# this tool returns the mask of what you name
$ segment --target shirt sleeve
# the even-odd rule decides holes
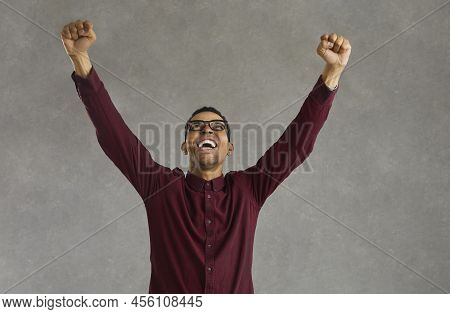
[[[127,178],[142,198],[144,199],[158,188],[159,176],[169,169],[160,165],[154,161],[150,153],[137,137],[133,134],[124,121],[114,105],[103,83],[99,77],[93,65],[86,79],[79,76],[73,70],[71,77],[75,84],[79,96],[82,101],[95,128],[97,139],[102,149],[109,158]]]
[[[256,164],[242,171],[243,172],[252,191],[253,196],[259,206],[262,207],[267,198],[272,194],[279,184],[283,182],[295,168],[299,166],[309,155],[312,151],[317,137],[328,116],[333,100],[338,90],[339,85],[332,90],[325,85],[321,75],[320,75],[312,90],[308,95],[303,104],[298,114],[288,126],[280,137],[264,154],[257,162]]]

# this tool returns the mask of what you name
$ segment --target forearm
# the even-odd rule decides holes
[[[340,77],[343,71],[343,68],[339,67],[335,67],[329,66],[330,65],[326,64],[322,73],[322,78],[326,86],[331,90],[333,90],[337,85],[338,87]]]
[[[70,55],[70,58],[72,62],[74,69],[75,73],[79,76],[83,78],[87,77],[92,67],[92,65],[89,56],[87,52],[83,53],[81,53],[74,55]]]
[[[71,76],[76,86],[79,96],[83,103],[87,111],[88,115],[96,130],[95,134],[102,149],[109,158],[128,179],[143,198],[149,194],[150,186],[150,181],[147,174],[151,173],[157,176],[160,165],[153,161],[152,157],[146,148],[128,127],[112,101],[110,96],[103,83],[97,73],[93,66],[86,78],[83,78],[83,72],[79,77],[76,72],[72,72]],[[81,71],[87,71],[87,67],[83,67],[85,63],[80,66]],[[76,65],[80,65],[75,61]]]
[[[319,133],[326,121],[334,99],[338,90],[331,91],[323,82],[320,76],[319,76],[311,91],[305,100],[299,112],[288,126],[280,137],[258,160],[256,165],[246,168],[243,172],[248,175],[255,199],[258,205],[262,206],[265,201],[282,181],[283,182],[311,153]]]

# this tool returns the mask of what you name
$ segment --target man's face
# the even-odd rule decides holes
[[[186,142],[182,144],[182,150],[186,152],[187,151],[190,159],[191,165],[202,170],[214,169],[223,165],[225,158],[228,152],[233,150],[233,145],[228,141],[227,130],[218,131],[212,130],[208,124],[206,123],[202,129],[198,131],[191,130],[187,132]],[[220,116],[212,112],[200,112],[191,118],[190,121],[195,120],[202,120],[206,121],[215,120],[223,120]],[[212,145],[211,142],[205,142],[206,139],[212,141]],[[208,146],[215,146],[216,147],[211,148]]]

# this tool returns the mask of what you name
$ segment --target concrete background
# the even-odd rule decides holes
[[[328,119],[308,160],[309,172],[301,165],[267,201],[259,217],[255,241],[253,272],[255,293],[444,293],[450,291],[450,188],[449,25],[450,5],[444,0],[415,1],[292,1],[120,1],[0,0],[0,42],[1,48],[0,113],[0,290],[11,293],[146,293],[150,279],[149,244],[145,210],[136,191],[100,149],[92,126],[69,75],[73,69],[58,34],[66,23],[80,18],[91,20],[98,37],[90,52],[91,58],[112,99],[131,129],[137,133],[140,123],[163,123],[170,126],[184,122],[193,110],[204,104],[214,104],[235,124],[256,123],[287,125],[295,115],[323,69],[324,62],[315,52],[321,34],[335,32],[350,39],[352,54]],[[236,132],[234,138],[237,149],[234,160],[243,161],[242,147],[248,145],[252,149],[268,148],[273,140],[255,141]],[[173,168],[172,157],[159,155],[158,162]],[[178,145],[173,144],[172,154],[178,154]]]

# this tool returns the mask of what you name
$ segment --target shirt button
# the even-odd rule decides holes
[[[206,183],[206,186],[209,186],[209,183]]]
[[[209,200],[211,197],[211,195],[208,194],[207,197]]]
[[[209,218],[207,221],[207,224],[210,224],[211,222],[211,220]]]
[[[212,268],[210,267],[208,267],[208,271],[212,271]]]
[[[210,244],[208,244],[208,248],[211,248],[213,246]]]

